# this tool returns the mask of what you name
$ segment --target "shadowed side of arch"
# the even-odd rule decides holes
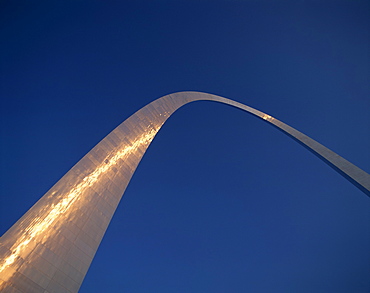
[[[276,127],[310,150],[343,175],[368,195],[370,195],[370,175],[305,135],[269,115],[237,102],[211,94],[192,92],[180,92],[159,98],[136,112],[115,129],[89,152],[69,171],[21,218],[0,238],[0,289],[4,292],[77,292],[120,200],[132,176],[148,147],[162,125],[178,108],[193,101],[206,100],[223,103],[243,110],[260,118]]]

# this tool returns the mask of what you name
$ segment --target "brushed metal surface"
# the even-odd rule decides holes
[[[283,131],[316,155],[370,196],[370,175],[307,136],[269,115],[237,102],[214,95],[196,92],[180,92],[159,98],[138,111],[116,128],[89,152],[69,171],[22,217],[0,238],[0,289],[4,292],[74,292],[78,291],[118,204],[130,180],[146,150],[162,125],[178,108],[190,102],[201,100],[210,100],[230,105],[252,114]]]

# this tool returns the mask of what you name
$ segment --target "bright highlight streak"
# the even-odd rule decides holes
[[[265,120],[270,120],[275,119],[271,116],[266,114],[264,114],[262,118]]]
[[[101,175],[107,171],[119,161],[117,160],[127,158],[130,154],[135,153],[140,146],[148,144],[151,142],[157,132],[157,129],[152,129],[137,139],[131,146],[127,146],[117,152],[113,157],[109,158],[109,156],[104,159],[102,164],[80,182],[77,186],[72,188],[70,192],[56,204],[51,206],[51,209],[46,216],[42,219],[39,217],[35,218],[25,230],[25,232],[18,244],[12,251],[11,255],[4,259],[0,267],[0,273],[15,262],[23,251],[26,249],[28,244],[33,240],[42,236],[42,232],[50,226],[60,215],[65,213],[70,210],[83,193],[85,189],[97,182]],[[8,274],[7,279],[11,277],[16,270],[12,270],[12,273]]]

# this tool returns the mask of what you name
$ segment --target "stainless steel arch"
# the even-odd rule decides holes
[[[165,96],[156,100],[139,110],[115,129],[89,152],[68,172],[18,221],[0,238],[0,289],[4,292],[77,292],[83,280],[112,216],[132,176],[143,155],[160,128],[172,113],[187,103],[200,100],[214,101],[230,105],[252,114],[266,121],[293,138],[318,156],[362,190],[370,197],[370,175],[307,136],[269,115],[237,102],[214,95],[196,92],[180,92]]]

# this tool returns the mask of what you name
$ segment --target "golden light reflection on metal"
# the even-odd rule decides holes
[[[363,191],[370,196],[370,175],[302,133],[265,113],[234,101],[210,94],[194,92],[181,92],[165,96],[154,101],[134,114],[113,131],[80,161],[63,177],[10,229],[0,239],[0,290],[10,288],[16,292],[54,292],[57,288],[63,292],[77,292],[80,286],[112,216],[129,181],[147,148],[162,125],[178,108],[190,102],[201,100],[210,100],[230,105],[243,110],[267,121],[298,141],[338,171]]]
[[[262,119],[270,121],[270,120],[274,119],[272,116],[265,114],[262,116]]]
[[[64,197],[55,205],[51,205],[51,209],[43,219],[39,217],[35,218],[25,230],[18,244],[14,247],[12,249],[11,255],[4,259],[0,267],[0,274],[8,267],[11,266],[22,253],[26,250],[29,243],[34,239],[40,237],[42,232],[46,230],[59,216],[73,209],[73,205],[83,193],[86,188],[90,187],[99,180],[100,177],[108,170],[117,163],[118,160],[127,158],[130,154],[135,153],[141,145],[149,144],[157,133],[157,129],[152,129],[140,137],[130,146],[126,146],[122,149],[117,151],[112,157],[108,156],[104,159],[102,164],[86,177]],[[5,281],[10,278],[12,274],[7,274],[3,274],[7,277]],[[12,270],[13,274],[16,270]],[[49,236],[47,235],[42,235],[43,236]]]

